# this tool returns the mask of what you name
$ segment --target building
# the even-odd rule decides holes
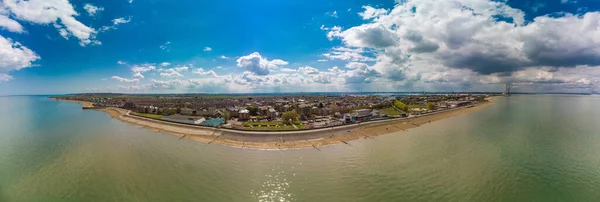
[[[219,126],[225,123],[225,122],[224,118],[220,117],[219,118],[215,118],[210,120],[207,120],[201,123],[201,125],[215,127]]]
[[[356,121],[363,121],[368,120],[373,117],[370,109],[359,109],[357,110],[353,110],[352,113],[355,120]]]
[[[187,108],[182,108],[180,113],[183,115],[193,116],[196,115],[196,111],[195,109]]]
[[[245,109],[241,109],[243,110],[240,110],[238,114],[239,114],[239,120],[249,120],[250,116],[250,114],[249,110]]]
[[[271,108],[269,109],[268,110],[268,115],[271,120],[273,120],[277,119],[277,111],[275,109]]]
[[[506,96],[510,95],[510,84],[506,83],[505,86],[505,90],[503,94]]]
[[[469,101],[446,101],[447,105],[451,108],[461,107],[470,105],[472,103]]]
[[[194,124],[198,125],[205,121],[206,119],[202,117],[189,116],[185,115],[171,115],[173,116],[168,116],[161,119],[163,120],[187,124]]]

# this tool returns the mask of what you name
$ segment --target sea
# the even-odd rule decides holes
[[[0,202],[91,201],[374,201],[568,201],[600,201],[600,96],[588,95],[517,95],[494,99],[492,105],[474,112],[430,123],[417,128],[337,145],[303,149],[273,150],[244,149],[192,141],[119,121],[100,111],[82,110],[80,104],[51,100],[44,96],[16,96],[0,97]]]

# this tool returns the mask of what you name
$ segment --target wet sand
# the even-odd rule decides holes
[[[105,112],[113,118],[125,122],[134,124],[158,132],[164,132],[172,134],[182,138],[186,138],[209,144],[217,144],[236,147],[262,149],[314,148],[318,150],[322,146],[337,144],[351,144],[351,141],[361,139],[374,138],[377,136],[406,130],[424,125],[439,120],[455,116],[472,112],[486,107],[492,103],[488,102],[468,108],[459,108],[415,117],[399,119],[391,119],[336,127],[297,131],[276,131],[268,132],[232,130],[182,124],[167,122],[141,117],[130,115],[128,110],[117,108],[112,108],[96,109]],[[83,104],[88,104],[85,102],[77,102]]]

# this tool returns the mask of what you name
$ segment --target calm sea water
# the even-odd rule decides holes
[[[301,149],[278,151],[249,150],[202,143],[152,131],[112,119],[101,111],[81,111],[79,104],[48,100],[41,96],[15,97],[0,97],[0,202],[53,201],[598,201],[600,195],[600,97],[592,96],[530,95],[496,99],[494,105],[467,115],[457,116],[403,132],[350,142],[351,146],[344,144],[324,147],[320,151],[313,149]]]

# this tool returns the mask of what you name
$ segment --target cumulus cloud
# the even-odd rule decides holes
[[[113,24],[110,26],[104,26],[102,27],[102,31],[105,31],[117,29],[118,25],[122,24],[126,24],[130,22],[131,22],[131,17],[123,18],[125,17],[122,17],[114,19],[112,21]]]
[[[89,16],[94,16],[99,12],[104,10],[104,8],[102,7],[98,7],[88,3],[84,5],[84,9],[85,9]]]
[[[18,22],[4,15],[0,15],[0,27],[1,27],[6,30],[13,32],[19,33],[23,33],[24,31],[24,30],[21,24]]]
[[[205,52],[213,51],[212,50],[212,48],[207,46],[208,47],[204,47],[203,50]]]
[[[306,75],[316,74],[320,73],[318,72],[320,71],[315,68],[308,66],[304,66],[306,67],[301,67],[298,69],[298,73],[299,72]]]
[[[31,0],[27,1],[15,0],[4,0],[0,6],[17,19],[37,24],[53,24],[55,27],[63,37],[67,37],[74,36],[79,40],[81,47],[90,44],[100,44],[100,42],[95,39],[96,30],[87,26],[75,19],[75,16],[79,15],[74,9],[72,5],[66,0]]]
[[[160,64],[162,65],[161,66],[165,67],[170,65],[172,64],[168,62],[164,62]]]
[[[269,60],[261,55],[257,52],[252,53],[252,54],[240,57],[236,61],[238,67],[245,69],[257,75],[267,75],[270,73],[270,69],[275,69],[279,67],[279,66],[283,66],[288,64],[288,62],[279,59]]]
[[[374,61],[375,59],[371,57],[365,55],[369,53],[362,48],[357,48],[339,47],[335,47],[329,52],[321,55],[325,57],[334,60],[356,61],[362,61],[360,62],[369,61]]]
[[[158,47],[162,50],[165,51],[169,51],[168,48],[170,44],[170,41],[167,41],[166,43]]]
[[[0,73],[5,72],[16,70],[33,66],[33,63],[41,58],[37,54],[28,48],[24,46],[18,42],[15,42],[9,38],[5,38],[2,36],[0,36]]]
[[[228,59],[230,58],[223,55],[221,55],[220,58],[225,60]]]
[[[13,77],[7,74],[0,73],[0,83],[2,82],[6,82],[12,80],[13,78]]]
[[[506,82],[514,81],[522,82],[524,77],[531,76],[538,79],[537,83],[556,83],[557,79],[551,69],[566,69],[584,65],[589,66],[600,66],[600,28],[600,12],[590,12],[583,14],[570,14],[537,16],[526,24],[523,11],[511,7],[502,1],[476,0],[463,1],[457,0],[407,0],[398,2],[391,10],[381,9],[365,6],[359,16],[366,20],[364,24],[344,29],[340,27],[326,28],[322,25],[321,30],[326,30],[328,39],[333,40],[339,39],[345,46],[336,47],[321,55],[330,59],[357,62],[374,61],[372,66],[355,63],[347,63],[346,68],[357,67],[358,71],[350,71],[345,74],[362,75],[376,75],[377,79],[365,79],[365,81],[383,79],[407,85],[411,83],[431,84],[435,83],[454,84],[465,87],[475,83]],[[537,69],[534,76],[532,68],[544,67],[549,69]],[[579,81],[594,83],[593,78]],[[578,30],[576,35],[564,30]],[[569,82],[578,81],[570,78]]]
[[[180,66],[176,67],[167,69],[160,69],[157,71],[161,72],[160,75],[160,76],[165,77],[181,77],[184,75],[180,72],[183,72],[188,71],[189,67],[185,66]]]
[[[143,64],[141,65],[135,65],[131,67],[131,71],[135,73],[137,72],[142,73],[157,69],[155,68],[157,67],[151,64]]]
[[[135,83],[139,82],[139,79],[129,79],[117,76],[112,76],[111,79],[118,80],[116,81],[127,83]]]
[[[198,74],[196,75],[204,76],[209,75],[213,77],[217,77],[218,76],[213,70],[205,71],[205,70],[201,68],[197,68],[192,71],[193,74]]]
[[[377,9],[370,6],[363,6],[364,11],[358,14],[365,20],[372,19],[372,18],[376,18],[382,15],[385,15],[389,12],[385,9]]]

